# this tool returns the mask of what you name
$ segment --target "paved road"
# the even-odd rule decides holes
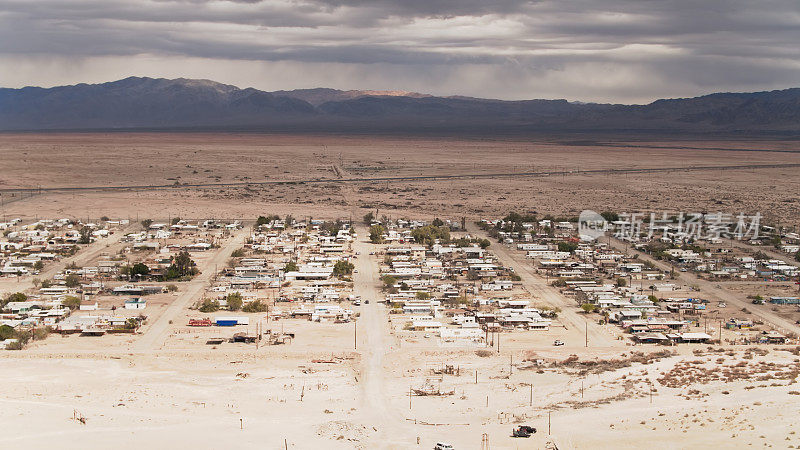
[[[693,285],[698,287],[703,293],[728,304],[741,308],[746,308],[754,315],[786,333],[788,332],[800,334],[799,326],[775,314],[765,305],[755,305],[742,294],[734,293],[717,286],[723,286],[716,282],[702,279],[689,272],[680,272],[676,269],[675,274],[676,281],[685,285]],[[653,263],[655,267],[664,270],[670,270],[674,267],[668,263],[654,259],[650,255],[631,248],[624,242],[611,238],[610,243],[612,247],[621,250],[628,248],[628,252],[638,255],[639,259]]]
[[[287,184],[342,183],[358,183],[426,181],[432,181],[462,179],[486,179],[503,178],[590,175],[610,175],[644,173],[657,173],[729,170],[749,170],[800,167],[799,163],[784,163],[780,164],[759,164],[737,165],[707,166],[691,166],[620,168],[612,169],[582,169],[521,172],[472,173],[453,174],[377,177],[356,178],[352,177],[346,178],[339,168],[338,178],[320,178],[293,180],[276,180],[257,182],[203,183],[135,185],[97,186],[58,186],[35,188],[0,188],[0,193],[7,192],[35,192],[86,191],[101,192],[127,190],[193,189],[214,187],[221,188],[232,187],[282,185]]]
[[[530,262],[516,256],[508,249],[491,238],[474,224],[468,224],[468,231],[474,235],[480,235],[493,241],[489,248],[505,266],[513,268],[516,274],[521,277],[523,286],[536,298],[541,299],[550,306],[560,308],[559,321],[567,328],[588,334],[589,346],[593,347],[616,346],[620,345],[607,330],[592,320],[588,320],[577,312],[577,306],[574,300],[564,296],[533,271]]]
[[[181,285],[182,292],[177,297],[167,308],[161,316],[143,330],[143,335],[133,344],[133,350],[137,352],[159,349],[165,342],[169,332],[170,322],[176,319],[178,315],[200,297],[201,292],[210,282],[215,272],[215,268],[225,266],[233,251],[243,246],[245,237],[251,232],[249,226],[234,233],[231,239],[207,261],[197,268],[202,272],[189,282]]]

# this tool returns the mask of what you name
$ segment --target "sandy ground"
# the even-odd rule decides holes
[[[117,134],[0,134],[0,188],[21,188],[152,184],[281,181],[392,176],[459,174],[558,170],[799,163],[795,141],[653,141],[639,142],[543,139],[537,141],[371,137],[207,134]],[[19,194],[3,192],[1,211],[3,215],[48,215],[135,218],[154,217],[252,217],[254,210],[291,213],[297,216],[345,217],[377,208],[382,215],[424,217],[444,214],[473,217],[503,215],[512,210],[576,216],[582,209],[645,211],[687,211],[760,212],[775,222],[795,227],[800,216],[800,180],[795,176],[796,168],[769,169],[528,178],[468,179],[390,183],[366,183],[347,186],[334,183],[91,193],[49,193],[20,200]],[[777,151],[740,151],[744,149]]]
[[[78,448],[194,446],[201,448],[431,448],[439,440],[452,443],[457,449],[480,448],[485,437],[490,448],[585,448],[800,447],[795,421],[798,411],[798,354],[794,348],[763,347],[763,355],[740,346],[709,352],[705,346],[680,346],[675,355],[650,360],[637,354],[665,350],[617,340],[614,329],[592,324],[567,308],[550,331],[506,334],[501,352],[479,357],[474,347],[442,346],[437,339],[409,338],[391,328],[383,305],[374,301],[360,307],[361,318],[354,324],[317,324],[292,319],[268,324],[297,334],[291,344],[257,348],[243,344],[204,345],[205,339],[227,331],[187,328],[188,306],[208,283],[212,264],[223,262],[244,237],[239,234],[199,262],[204,273],[162,304],[139,335],[50,337],[19,352],[0,352],[0,444],[30,448]],[[761,163],[798,162],[797,153],[733,152],[731,148],[794,149],[793,142],[681,142],[613,143],[460,141],[432,139],[203,135],[47,135],[0,135],[0,188],[13,187],[252,180],[446,173],[564,167],[654,166],[730,164],[732,159]],[[502,179],[370,185],[286,185],[260,188],[212,189],[41,194],[28,198],[2,196],[5,216],[160,218],[253,218],[260,214],[358,218],[372,208],[394,217],[479,217],[505,213],[513,209],[558,214],[614,207],[761,210],[792,224],[800,217],[800,184],[792,169],[700,172],[614,177],[565,177],[558,179]],[[369,254],[373,244],[358,242],[354,291],[365,299],[377,299],[377,261]],[[502,262],[514,266],[528,292],[543,303],[566,306],[566,301],[506,250],[495,249]],[[430,383],[454,394],[445,396],[409,396],[409,390]],[[517,422],[532,425],[540,431],[529,440],[509,437]],[[94,259],[112,241],[83,250],[76,258]],[[459,375],[436,375],[431,370],[449,363],[459,368]],[[553,338],[565,340],[565,347],[552,347]]]

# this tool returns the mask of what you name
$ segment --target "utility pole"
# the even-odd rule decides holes
[[[357,349],[357,320],[354,319],[353,324],[354,322],[354,349]]]
[[[588,347],[588,322],[589,321],[585,322],[585,347],[589,348]]]
[[[533,392],[533,384],[532,381],[529,385],[530,387],[530,391],[529,406],[533,407],[532,406]]]

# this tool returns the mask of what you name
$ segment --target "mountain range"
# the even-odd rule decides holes
[[[765,133],[795,134],[800,132],[800,88],[749,93],[718,93],[694,98],[666,99],[643,105],[576,103],[563,100],[531,100],[509,101],[463,97],[441,97],[405,91],[344,91],[324,88],[268,92],[250,88],[244,89],[207,80],[128,77],[122,80],[99,84],[82,84],[49,88],[29,87],[18,89],[0,88],[0,131],[65,130],[204,130],[391,132],[460,132],[485,134],[559,132],[713,133],[732,134]]]

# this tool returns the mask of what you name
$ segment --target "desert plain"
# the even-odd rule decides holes
[[[21,350],[0,352],[0,443],[27,448],[187,447],[208,448],[432,448],[439,440],[461,448],[740,448],[753,447],[800,448],[798,429],[800,356],[793,346],[684,345],[673,348],[634,346],[611,326],[587,322],[535,272],[523,277],[523,287],[536,298],[564,310],[548,331],[512,334],[488,354],[472,347],[447,346],[434,339],[406,333],[392,322],[380,290],[378,255],[387,246],[370,243],[360,218],[369,211],[395,218],[476,220],[501,217],[511,211],[567,217],[586,209],[623,212],[698,211],[759,212],[772,224],[796,228],[800,217],[800,149],[794,140],[766,139],[717,140],[705,137],[617,139],[607,136],[490,139],[480,138],[198,133],[0,134],[0,188],[3,218],[127,218],[133,225],[144,219],[240,219],[249,227],[260,214],[358,221],[353,291],[369,302],[355,324],[319,324],[292,319],[270,324],[296,334],[290,345],[258,347],[246,344],[204,345],[217,331],[185,327],[196,292],[245,240],[245,227],[197,263],[202,275],[150,304],[149,321],[136,334],[99,337],[51,336]],[[408,390],[433,377],[454,395],[413,397]],[[513,252],[497,250],[499,260],[524,272],[527,261]],[[103,251],[119,242],[113,237],[96,241],[74,258]],[[523,423],[539,429],[531,438],[512,438],[511,429]],[[1,294],[15,291],[24,280],[0,280]],[[448,364],[458,367],[458,373],[432,377],[433,370]]]

